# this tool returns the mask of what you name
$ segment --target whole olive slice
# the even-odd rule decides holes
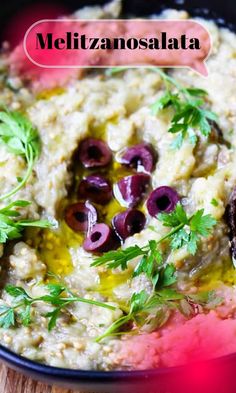
[[[157,160],[157,154],[153,147],[150,143],[141,143],[136,145],[135,145],[126,149],[121,157],[120,162],[126,166],[134,168],[138,170],[140,169],[143,170],[143,169],[147,172],[151,172],[154,170],[155,164]]]
[[[127,207],[134,207],[138,205],[141,201],[145,195],[150,185],[150,176],[143,173],[127,176],[121,179],[116,185],[114,189],[116,197],[121,204]]]
[[[78,189],[78,197],[83,199],[87,199],[98,204],[104,205],[106,204],[111,200],[112,196],[112,187],[109,181],[104,177],[100,175],[97,174],[88,176],[80,182]]]
[[[111,161],[112,159],[112,155],[111,151],[108,146],[104,141],[100,139],[90,138],[86,138],[80,143],[79,148],[78,155],[79,153],[79,158],[84,167],[89,168],[103,167],[108,165]]]
[[[115,249],[119,246],[119,242],[118,238],[114,232],[107,224],[101,223],[100,224],[96,224],[92,229],[92,230],[88,235],[83,244],[84,249],[89,252],[96,253],[105,252],[110,250]]]
[[[154,217],[159,213],[164,212],[168,213],[174,210],[176,205],[180,199],[178,194],[173,188],[166,186],[161,186],[152,191],[152,192],[149,196],[147,202],[147,208],[150,215]]]
[[[144,228],[146,221],[145,215],[140,211],[136,209],[127,209],[126,211],[119,213],[114,217],[112,223],[115,230],[119,237],[124,240],[128,237],[140,232]]]
[[[97,212],[94,206],[87,201],[85,203],[81,202],[73,204],[67,207],[65,211],[65,220],[68,226],[73,230],[77,232],[82,231],[86,231],[94,225],[96,224],[97,220]]]

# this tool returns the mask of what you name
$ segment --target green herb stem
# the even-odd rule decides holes
[[[18,156],[22,156],[25,160],[27,164],[27,169],[25,174],[23,178],[16,187],[5,195],[0,196],[0,201],[1,201],[12,196],[16,193],[25,185],[29,178],[32,172],[34,164],[40,153],[41,147],[39,136],[37,130],[33,126],[26,116],[16,111],[10,111],[4,108],[0,112],[0,143],[4,143],[8,150],[8,151]]]
[[[106,337],[114,335],[117,335],[117,330],[125,324],[131,321],[132,319],[132,315],[130,314],[123,316],[116,321],[112,323],[110,327],[103,333],[105,334],[103,334],[98,337],[97,337],[95,341],[99,343],[101,341]]]
[[[165,72],[160,68],[155,67],[151,69],[153,70],[153,71],[159,74],[161,78],[165,81],[166,81],[174,86],[180,91],[185,94],[187,93],[186,89],[173,78],[171,77]]]
[[[186,223],[182,223],[180,224],[174,228],[165,235],[162,237],[157,241],[157,245],[161,244],[164,241],[168,239],[173,235],[176,233],[186,225]]]
[[[66,304],[78,302],[84,303],[88,304],[93,305],[111,310],[113,310],[113,311],[117,309],[117,307],[104,303],[97,301],[83,298],[79,297],[75,296],[77,297],[72,297],[66,298],[60,297],[60,301],[65,302]],[[34,302],[43,301],[45,300],[42,298],[39,298],[34,300]]]
[[[49,318],[48,325],[48,329],[51,330],[56,324],[58,318],[62,311],[72,304],[77,303],[83,303],[115,311],[117,307],[106,303],[77,296],[66,286],[60,282],[46,285],[50,293],[39,297],[33,298],[21,287],[18,287],[10,284],[5,287],[5,291],[17,301],[19,302],[11,306],[5,305],[0,305],[0,326],[7,328],[13,326],[15,326],[16,322],[21,323],[25,326],[28,326],[31,322],[31,317],[30,313],[32,305],[39,303],[47,304],[52,307],[52,310],[47,313],[44,317]],[[69,296],[62,296],[66,294]],[[19,312],[15,311],[19,309]]]
[[[11,197],[19,191],[27,182],[32,172],[32,171],[34,164],[33,151],[31,146],[29,145],[27,150],[29,151],[26,156],[27,168],[26,172],[23,178],[18,185],[9,192],[5,194],[0,196],[0,201],[2,201]]]

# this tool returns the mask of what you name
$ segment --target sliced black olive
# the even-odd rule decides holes
[[[136,209],[127,209],[127,210],[118,214],[113,218],[113,222],[112,223],[115,230],[121,239],[125,239],[128,237],[140,232],[144,228],[146,221],[145,215],[140,211]]]
[[[146,174],[141,173],[139,174],[127,176],[120,180],[117,184],[115,188],[115,194],[117,198],[121,204],[127,207],[134,207],[138,205],[142,200],[150,185],[150,176]]]
[[[65,220],[67,224],[72,230],[77,231],[86,231],[97,223],[97,212],[94,206],[92,205],[87,201],[84,203],[76,203],[71,205],[66,208],[65,215]]]
[[[112,196],[112,187],[110,183],[107,179],[100,175],[91,175],[89,176],[88,176],[80,182],[78,189],[78,197],[81,198],[87,199],[94,202],[98,204],[104,205],[106,204],[111,200]]]
[[[108,146],[105,142],[99,139],[91,138],[87,138],[81,142],[79,148],[79,158],[82,163],[86,168],[90,168],[103,167],[107,165],[111,162],[112,159],[112,155],[111,151]]]
[[[235,187],[232,192],[230,197],[229,202],[226,208],[225,214],[225,218],[229,228],[230,248],[230,250],[232,258],[234,265],[236,265],[236,187]]]
[[[147,203],[147,208],[150,215],[154,217],[157,216],[158,213],[163,212],[169,213],[175,209],[175,207],[179,200],[179,196],[177,192],[172,188],[167,186],[162,186],[157,188],[153,191],[152,192],[148,198]]]
[[[146,172],[152,172],[154,168],[155,164],[157,160],[157,154],[154,149],[152,145],[148,143],[141,143],[128,148],[125,151],[121,158],[120,162],[126,166],[134,168],[138,170],[140,169],[143,170],[143,167]]]
[[[101,224],[96,224],[92,229],[92,230],[88,235],[83,244],[84,249],[89,252],[99,253],[102,252],[106,252],[110,250],[115,249],[120,245],[118,238],[112,229],[107,225],[103,223],[99,223]]]

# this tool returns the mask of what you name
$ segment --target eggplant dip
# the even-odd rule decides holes
[[[236,276],[235,272],[236,248],[236,107],[235,98],[236,76],[236,36],[226,29],[220,29],[212,22],[201,21],[210,31],[213,42],[212,52],[208,60],[209,78],[203,78],[191,70],[125,69],[94,70],[69,80],[65,85],[39,91],[20,74],[9,69],[9,52],[3,52],[1,60],[0,127],[0,250],[1,260],[0,343],[19,354],[36,361],[59,367],[106,370],[121,369],[143,369],[184,364],[191,360],[216,357],[236,351]],[[121,4],[116,1],[103,8],[87,8],[76,13],[76,17],[118,17]],[[172,10],[162,13],[165,18],[188,18],[187,13]]]

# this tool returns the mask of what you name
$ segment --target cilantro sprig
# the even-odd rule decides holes
[[[30,206],[30,202],[23,200],[17,200],[0,209],[0,243],[5,243],[6,241],[21,238],[23,230],[27,227],[49,228],[53,226],[53,224],[47,220],[19,219],[20,214],[17,208],[22,207]]]
[[[36,129],[26,117],[22,114],[16,111],[10,111],[5,109],[0,111],[0,143],[5,144],[8,150],[16,155],[22,156],[26,161],[27,165],[27,169],[23,178],[18,179],[18,184],[9,192],[4,195],[0,195],[0,201],[9,198],[18,192],[26,183],[30,176],[32,172],[33,166],[35,162],[39,155],[41,146],[39,137]]]
[[[58,318],[63,314],[68,313],[70,314],[69,306],[78,302],[93,305],[115,311],[116,307],[106,303],[101,302],[80,297],[69,289],[64,283],[57,281],[58,282],[51,283],[46,286],[48,293],[45,295],[38,297],[33,297],[28,294],[23,287],[21,287],[9,284],[5,288],[6,293],[11,296],[14,300],[12,305],[4,304],[0,305],[0,327],[6,328],[14,327],[18,325],[29,326],[32,321],[32,307],[38,303],[43,303],[48,305],[53,309],[44,315],[48,320],[48,330],[51,331],[56,326]]]

